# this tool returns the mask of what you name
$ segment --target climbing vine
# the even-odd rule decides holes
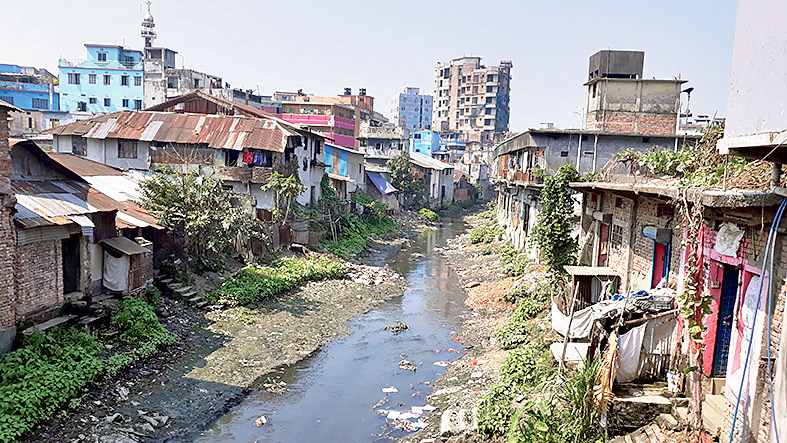
[[[709,292],[700,290],[699,266],[697,250],[701,250],[702,246],[699,242],[699,236],[703,221],[703,207],[699,204],[690,205],[686,197],[686,189],[684,188],[678,204],[679,210],[686,224],[687,233],[683,240],[683,249],[689,251],[684,268],[686,277],[683,291],[676,297],[681,307],[680,316],[684,319],[686,335],[690,341],[690,366],[684,371],[691,376],[691,409],[693,414],[690,425],[695,432],[699,432],[702,428],[702,401],[701,384],[703,360],[702,353],[704,346],[702,335],[704,328],[703,323],[704,317],[712,313],[710,305],[714,298]]]
[[[555,175],[546,177],[544,187],[540,194],[537,222],[533,230],[533,238],[537,246],[542,259],[552,273],[560,275],[565,273],[563,266],[575,264],[578,244],[571,236],[571,221],[573,210],[572,194],[568,183],[579,180],[579,174],[575,167],[569,163],[561,167]]]

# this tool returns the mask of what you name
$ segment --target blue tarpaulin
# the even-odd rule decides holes
[[[399,191],[389,183],[380,173],[376,172],[367,172],[367,175],[378,190],[382,195],[385,195]]]

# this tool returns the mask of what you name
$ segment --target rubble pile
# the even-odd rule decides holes
[[[348,276],[353,282],[367,285],[378,285],[395,280],[402,280],[405,278],[389,268],[346,263],[350,269]]]

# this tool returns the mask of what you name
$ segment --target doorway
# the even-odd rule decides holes
[[[655,288],[662,280],[667,277],[669,270],[669,255],[670,249],[667,244],[656,242],[654,240],[653,261],[653,267],[651,284],[651,288]]]
[[[79,234],[74,234],[69,237],[61,240],[62,252],[63,286],[64,294],[78,291],[80,287],[80,271]]]
[[[602,267],[608,266],[608,259],[609,249],[608,245],[610,226],[607,224],[601,223],[599,226],[599,245],[597,261],[597,266]]]
[[[725,376],[727,369],[727,364],[732,328],[736,296],[738,291],[739,271],[737,267],[732,265],[724,264],[718,316],[717,329],[713,359],[713,363],[711,377],[721,377]]]

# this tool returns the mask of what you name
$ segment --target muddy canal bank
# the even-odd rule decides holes
[[[154,357],[137,364],[110,382],[85,392],[79,403],[46,423],[25,440],[32,442],[73,442],[191,441],[256,388],[264,389],[265,376],[275,368],[298,362],[330,341],[347,336],[351,331],[347,325],[348,320],[404,292],[408,283],[397,273],[380,266],[411,242],[402,237],[370,242],[370,251],[358,260],[368,266],[357,265],[352,273],[357,278],[310,283],[291,293],[253,306],[205,312],[171,299],[163,300],[168,316],[159,320],[182,339]],[[418,233],[410,231],[406,236],[413,237]]]

